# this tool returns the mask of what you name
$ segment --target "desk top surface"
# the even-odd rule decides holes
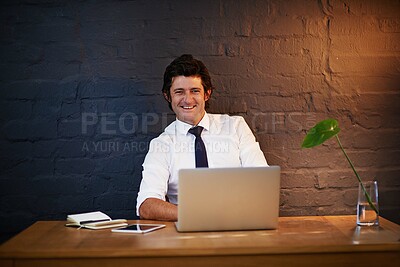
[[[84,257],[88,258],[97,257],[145,257],[211,255],[222,255],[310,253],[378,251],[400,251],[400,226],[380,217],[380,227],[356,227],[356,217],[350,216],[316,216],[294,217],[280,217],[278,229],[274,230],[262,230],[238,231],[177,233],[173,222],[163,222],[168,227],[145,234],[136,234],[114,233],[109,229],[101,230],[90,230],[65,227],[65,221],[39,221],[16,236],[0,246],[0,258],[66,258]],[[159,222],[141,220],[140,223],[161,223]],[[128,221],[134,223],[140,221]]]

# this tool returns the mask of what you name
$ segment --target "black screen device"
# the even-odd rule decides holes
[[[146,233],[160,229],[165,227],[165,225],[161,224],[132,224],[125,227],[121,228],[112,229],[112,232],[125,233]]]

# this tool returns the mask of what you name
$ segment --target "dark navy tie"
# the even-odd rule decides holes
[[[190,129],[188,132],[196,136],[195,143],[195,154],[196,164],[196,168],[203,167],[207,167],[208,169],[208,163],[206,149],[203,141],[201,137],[201,133],[204,127],[198,126],[195,127]]]

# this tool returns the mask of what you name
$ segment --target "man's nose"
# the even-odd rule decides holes
[[[184,101],[187,102],[191,100],[191,92],[190,91],[186,91],[184,95]]]

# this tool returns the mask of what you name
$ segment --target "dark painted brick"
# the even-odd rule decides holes
[[[107,112],[112,113],[112,112],[117,114],[132,113],[136,114],[140,117],[142,113],[151,112],[154,106],[153,104],[152,106],[152,100],[154,103],[154,97],[152,96],[142,96],[144,97],[121,98],[115,99],[111,99],[107,104]]]
[[[47,98],[45,99],[54,98],[58,98],[58,93],[62,93],[62,91],[55,90],[57,87],[57,82],[49,80],[30,80],[26,81],[22,80],[20,81],[16,81],[3,84],[6,90],[0,90],[0,95],[3,99],[18,100],[27,100],[40,99]]]
[[[82,55],[82,50],[81,52],[82,47],[79,43],[71,42],[62,42],[60,43],[49,43],[51,44],[45,46],[44,51],[44,59],[48,62],[58,62],[62,61],[66,63],[71,62],[80,62],[83,60]]]
[[[139,186],[138,179],[133,179],[135,178],[131,175],[118,174],[118,175],[113,174],[111,179],[111,177],[110,176],[111,186],[113,192],[130,192],[135,191],[136,193],[139,189]]]
[[[88,174],[92,173],[95,168],[95,161],[91,159],[60,159],[55,162],[55,170],[56,174]]]
[[[61,158],[81,158],[86,156],[90,153],[85,149],[85,142],[87,142],[88,141],[78,140],[66,140],[64,141],[58,141],[57,152],[57,156]]]
[[[5,158],[17,161],[22,161],[31,159],[33,155],[33,146],[31,142],[8,142],[2,141],[4,142],[0,142],[0,156],[1,158]]]
[[[75,12],[71,6],[66,4],[62,2],[54,2],[50,5],[18,5],[18,1],[8,1],[14,3],[14,5],[10,5],[2,9],[5,14],[9,16],[7,21],[10,23],[47,23],[66,20],[73,18]]]
[[[4,173],[2,173],[2,176],[0,180],[1,187],[0,188],[1,196],[10,195],[28,195],[32,194],[31,187],[33,183],[32,179],[31,181],[32,174],[31,169],[32,171],[32,166],[30,166],[29,171],[31,172],[23,172],[21,176],[17,175],[21,173],[13,173],[8,171]],[[19,167],[17,171],[22,172],[22,163]],[[29,177],[31,178],[26,178]]]
[[[96,173],[104,174],[105,173],[116,173],[129,174],[133,173],[134,169],[133,161],[134,163],[134,161],[132,157],[116,157],[114,158],[108,158],[100,160],[98,160],[98,163],[95,170]]]
[[[81,110],[82,114],[86,114],[87,117],[83,119],[87,121],[90,119],[94,119],[97,115],[97,117],[102,113],[106,113],[107,111],[107,106],[108,102],[104,99],[84,99],[82,100],[81,101]]]
[[[44,52],[45,51],[43,47],[39,45],[19,44],[9,44],[0,46],[0,56],[3,60],[3,62],[12,63],[23,63],[28,62],[32,64],[43,60]]]
[[[94,198],[96,198],[92,195],[83,194],[79,194],[73,193],[75,194],[66,194],[60,195],[55,199],[57,207],[58,210],[57,210],[56,214],[65,214],[64,219],[65,221],[67,215],[70,214],[80,213],[94,211],[95,208],[93,204],[94,202]]]
[[[161,1],[156,1],[151,5],[144,2],[139,2],[135,3],[129,2],[122,2],[117,7],[114,3],[105,1],[96,5],[97,8],[93,9],[93,6],[89,4],[81,5],[81,9],[82,15],[84,21],[118,21],[122,23],[136,19],[148,19],[149,17],[164,18],[169,18],[171,15],[169,5],[168,3]]]
[[[132,210],[136,202],[136,198],[134,192],[129,192],[131,193],[120,193],[116,195],[112,194],[105,194],[100,196],[95,199],[94,206],[98,209],[103,208],[101,209],[110,210]]]
[[[63,119],[58,123],[58,127],[57,132],[59,137],[65,138],[69,138],[76,137],[83,135],[82,130],[82,121],[79,119]]]
[[[129,80],[121,79],[98,79],[96,80],[89,80],[81,83],[79,87],[80,95],[83,98],[94,98],[121,97],[126,96],[129,84]]]
[[[10,213],[17,210],[30,210],[31,208],[31,204],[35,199],[36,198],[29,195],[8,195],[6,196],[1,196],[0,201],[1,205],[4,212]]]
[[[0,65],[0,80],[3,81],[14,81],[20,79],[28,79],[31,77],[30,64],[28,63],[7,63],[1,62]]]
[[[32,110],[32,116],[35,120],[35,118],[42,120],[49,121],[54,122],[52,121],[57,121],[60,115],[61,106],[61,102],[57,99],[50,99],[50,101],[40,100],[34,102]]]
[[[59,62],[49,62],[45,61],[28,67],[29,75],[29,79],[53,79],[58,80],[63,78],[67,76],[71,76],[79,74],[81,66],[80,62],[76,62],[74,61],[65,63]]]
[[[37,141],[33,143],[33,156],[36,158],[53,158],[60,145],[60,141],[56,140],[44,140],[42,141]]]
[[[8,140],[46,140],[56,138],[57,134],[56,135],[57,130],[56,121],[48,121],[36,120],[28,121],[18,120],[14,120],[9,122],[4,125],[3,130],[5,135]]]
[[[17,101],[12,100],[10,101],[0,101],[0,120],[5,121],[19,119],[25,120],[29,118],[31,116],[32,110],[33,102],[28,100],[23,101],[15,100]]]
[[[63,119],[77,119],[81,117],[80,103],[70,103],[62,102],[61,105],[60,117]]]
[[[59,82],[57,86],[58,90],[62,92],[62,98],[69,101],[76,100],[77,93],[79,84],[80,81],[79,81],[78,77],[71,76],[63,79]]]
[[[46,42],[68,42],[72,40],[76,40],[77,36],[76,27],[75,23],[70,21],[62,23],[54,23],[32,24],[27,23],[21,24],[17,24],[15,28],[15,36],[16,40],[29,40],[30,43],[36,44]]]
[[[32,171],[33,175],[54,175],[55,164],[53,159],[51,158],[49,159],[35,159],[32,161],[33,167]]]

